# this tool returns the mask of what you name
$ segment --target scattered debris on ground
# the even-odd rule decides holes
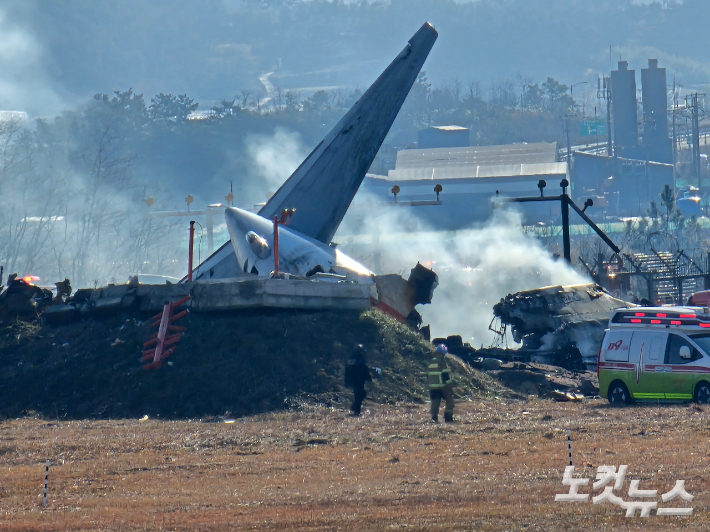
[[[558,390],[562,393],[573,392],[586,396],[598,396],[598,377],[594,371],[570,370],[560,366],[522,361],[529,360],[529,356],[520,350],[493,348],[474,349],[469,344],[463,343],[461,336],[450,336],[446,338],[437,338],[433,340],[434,345],[445,344],[449,351],[450,365],[455,368],[457,363],[450,360],[454,357],[459,363],[486,373],[500,381],[506,387],[525,396],[535,395],[546,398],[552,390]]]

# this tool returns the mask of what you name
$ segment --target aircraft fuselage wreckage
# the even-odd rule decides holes
[[[269,276],[274,269],[273,219],[287,209],[296,209],[288,226],[279,227],[278,271],[300,277],[308,277],[319,273],[340,275],[351,281],[377,284],[377,305],[401,319],[407,318],[416,303],[428,303],[438,280],[437,275],[418,264],[409,280],[395,280],[390,276],[375,276],[365,267],[333,247],[331,241],[438,36],[436,30],[426,22],[379,77],[268,201],[257,214],[235,208],[227,208],[225,214],[231,239],[192,271],[194,281],[235,277],[247,273]]]

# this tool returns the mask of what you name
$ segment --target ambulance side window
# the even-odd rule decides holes
[[[651,344],[649,349],[648,362],[654,364],[662,364],[666,348],[667,333],[654,333],[651,338]]]
[[[666,350],[665,363],[668,364],[675,365],[686,364],[702,357],[698,350],[694,348],[690,342],[684,338],[675,334],[670,334]],[[680,349],[684,346],[689,347],[691,354],[691,358],[680,358]]]

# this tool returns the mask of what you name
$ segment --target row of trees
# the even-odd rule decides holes
[[[421,71],[387,140],[388,144],[400,147],[410,145],[416,138],[417,130],[432,126],[454,124],[471,128],[473,144],[501,144],[515,142],[564,141],[564,128],[563,117],[575,112],[575,103],[569,92],[569,87],[551,78],[541,83],[533,83],[531,79],[522,76],[516,81],[503,81],[484,90],[478,81],[465,84],[457,80],[436,86],[429,82],[425,73]],[[248,114],[268,114],[277,116],[286,126],[297,130],[306,124],[334,121],[355,103],[362,94],[360,90],[318,91],[304,99],[296,92],[275,87],[270,95],[245,90],[231,100],[225,99],[211,109],[211,119],[228,120]]]
[[[111,96],[99,95],[81,112],[68,112],[51,122],[37,121],[35,128],[17,120],[0,123],[0,261],[8,272],[39,275],[45,283],[70,277],[74,286],[89,286],[116,278],[122,283],[130,272],[177,274],[172,252],[183,238],[172,222],[151,218],[144,200],[148,195],[157,193],[162,187],[134,170],[141,156],[137,149],[142,127],[150,117],[140,96],[128,91]]]

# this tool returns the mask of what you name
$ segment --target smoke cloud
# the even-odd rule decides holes
[[[398,273],[406,277],[417,262],[427,265],[438,274],[440,283],[436,290],[431,304],[417,307],[425,323],[430,324],[433,338],[457,334],[474,347],[489,346],[496,336],[488,328],[493,318],[492,306],[509,293],[552,285],[565,285],[582,283],[590,281],[561,260],[556,260],[539,241],[523,234],[521,214],[511,206],[499,207],[487,222],[454,232],[436,231],[418,216],[415,208],[384,205],[381,198],[361,189],[334,238],[341,250],[374,271],[379,263],[379,273]],[[252,171],[252,191],[266,199],[266,191],[275,192],[299,165],[307,154],[297,134],[278,128],[272,135],[251,135],[245,141]]]
[[[3,73],[0,83],[0,109],[7,110],[23,111],[32,116],[55,114],[65,107],[59,96],[50,88],[51,84],[44,72],[42,61],[42,52],[41,47],[34,37],[27,31],[11,21],[6,10],[0,8],[0,69]]]
[[[552,285],[563,285],[590,282],[586,278],[571,268],[562,260],[555,260],[539,241],[525,235],[522,230],[520,213],[509,207],[496,209],[492,218],[483,224],[454,232],[441,232],[432,230],[408,207],[378,207],[379,215],[365,214],[356,206],[347,216],[336,237],[341,250],[371,268],[375,267],[376,255],[380,253],[381,273],[400,273],[406,278],[417,262],[428,265],[438,274],[440,283],[436,290],[431,304],[416,307],[425,322],[431,325],[432,338],[457,334],[474,347],[490,346],[496,337],[488,328],[493,318],[492,306],[509,293]],[[382,200],[359,195],[358,204],[375,205]]]
[[[266,201],[270,195],[274,193],[296,169],[306,156],[308,152],[301,142],[299,134],[282,128],[276,128],[272,135],[248,135],[244,142],[250,161],[250,166],[252,178],[246,183],[247,193],[254,198],[256,203]]]

